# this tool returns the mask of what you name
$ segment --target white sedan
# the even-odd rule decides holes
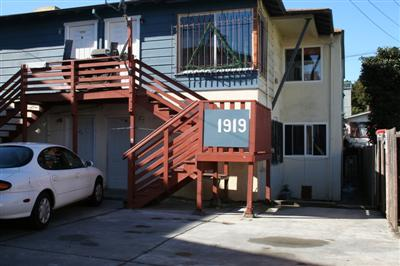
[[[0,144],[0,219],[9,219],[29,217],[34,227],[39,229],[46,227],[50,220],[53,210],[74,202],[88,198],[93,205],[99,205],[103,199],[103,184],[105,184],[104,176],[100,170],[94,167],[92,162],[83,162],[75,153],[64,147],[56,145],[36,143],[9,143],[5,144]]]

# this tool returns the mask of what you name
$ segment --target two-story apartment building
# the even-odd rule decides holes
[[[232,106],[242,101],[255,101],[270,109],[273,123],[265,127],[257,126],[257,134],[268,136],[272,134],[272,165],[263,159],[256,164],[254,173],[253,192],[255,199],[265,199],[266,175],[271,171],[271,182],[272,198],[276,198],[284,185],[288,185],[293,197],[322,200],[340,200],[341,178],[342,126],[341,114],[344,60],[344,31],[334,29],[331,9],[287,10],[281,0],[161,1],[127,1],[127,16],[132,19],[133,27],[132,51],[135,57],[170,79],[177,81],[207,100],[232,102]],[[0,17],[0,86],[4,84],[24,63],[31,73],[28,77],[35,77],[34,68],[42,68],[50,62],[65,59],[66,40],[72,40],[71,58],[82,59],[90,58],[93,49],[110,48],[111,43],[117,43],[120,53],[127,40],[127,23],[119,11],[106,4],[68,9],[59,9]],[[130,146],[130,121],[127,98],[116,92],[105,97],[94,98],[83,96],[78,106],[78,154],[93,162],[107,174],[107,187],[115,189],[127,189],[128,163],[120,158]],[[36,120],[29,125],[27,136],[28,141],[48,142],[73,146],[73,138],[70,133],[73,123],[69,99],[41,102],[57,93],[49,86],[57,81],[41,81],[46,87],[29,91],[31,107],[42,106],[32,111]],[[228,190],[230,199],[243,201],[246,197],[247,168],[238,162],[223,163],[219,160],[219,171],[230,170],[226,181],[220,183],[219,188]],[[144,98],[137,97],[134,122],[136,143],[164,124],[163,120],[156,117],[148,107],[149,101]],[[19,131],[18,120],[3,124],[0,132],[3,142],[21,138],[13,131]],[[194,195],[195,181],[177,193],[186,196]],[[204,178],[203,184],[210,189],[203,189],[204,196],[211,198],[211,182]],[[90,81],[91,65],[87,63],[85,76],[79,77],[79,81]],[[290,60],[298,41],[300,46],[289,70]],[[140,83],[151,85],[153,81],[149,75]],[[100,76],[92,86],[99,88]],[[138,73],[136,78],[141,79],[146,73]],[[51,72],[43,75],[49,78],[52,76]],[[73,82],[69,79],[58,83]],[[286,82],[282,81],[286,71]],[[120,84],[121,89],[128,87]],[[32,81],[32,86],[39,84]],[[190,93],[182,92],[190,97]]]

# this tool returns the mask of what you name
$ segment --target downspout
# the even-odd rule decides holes
[[[329,155],[328,159],[329,179],[328,187],[329,199],[333,200],[333,166],[334,164],[332,162],[333,158],[332,154],[333,155],[332,151],[333,147],[332,143],[333,141],[333,136],[332,115],[332,109],[333,103],[332,103],[334,95],[333,91],[334,87],[333,80],[334,82],[333,76],[332,59],[333,61],[332,48],[334,42],[332,33],[330,36],[329,51]]]
[[[104,40],[103,36],[104,30],[104,19],[97,14],[95,8],[93,8],[92,11],[92,15],[96,17],[98,21],[98,30],[97,34],[98,38],[98,49],[103,49],[104,45]]]
[[[311,21],[311,18],[307,18],[306,17],[304,26],[302,31],[299,37],[296,45],[290,59],[288,67],[286,69],[282,79],[276,93],[272,103],[272,110],[273,110],[276,104],[284,84],[287,78],[287,77],[294,65],[294,61],[297,54],[299,50],[301,44],[303,40],[307,29]]]
[[[330,35],[329,50],[329,88],[328,115],[328,120],[329,130],[327,129],[329,131],[328,148],[329,146],[328,165],[329,176],[328,187],[328,198],[329,200],[333,200],[332,187],[332,175],[333,177],[332,168],[332,164],[331,160],[333,159],[332,154],[332,121],[331,117],[332,113],[331,109],[332,105],[332,52],[332,43],[333,45],[332,35]]]

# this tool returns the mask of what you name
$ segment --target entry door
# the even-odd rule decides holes
[[[130,147],[129,138],[129,118],[109,118],[108,121],[108,127],[107,156],[107,187],[113,189],[127,189],[128,164],[127,160],[122,160],[122,154]]]
[[[71,53],[72,58],[82,59],[89,58],[91,54],[92,50],[97,48],[97,21],[83,21],[81,22],[65,23],[65,39],[73,40],[72,55]]]
[[[78,122],[78,153],[81,158],[85,161],[95,161],[94,154],[94,146],[95,140],[94,129],[94,118],[92,117],[79,117]]]
[[[121,52],[125,43],[126,43],[128,37],[127,32],[127,24],[125,18],[113,18],[109,19],[105,19],[105,47],[110,48],[111,42],[118,42],[118,48],[119,52]],[[132,45],[133,47],[133,53],[137,59],[140,55],[140,16],[132,17],[133,41]]]

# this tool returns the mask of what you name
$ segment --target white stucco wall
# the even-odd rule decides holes
[[[283,184],[288,184],[293,196],[297,198],[301,198],[301,186],[312,186],[312,195],[313,199],[322,200],[340,200],[341,174],[342,132],[342,99],[343,77],[341,60],[341,37],[339,33],[330,37],[324,37],[316,39],[306,38],[303,42],[303,47],[320,46],[322,50],[322,80],[318,81],[312,81],[286,82],[279,98],[277,108],[279,112],[274,112],[280,121],[284,123],[320,123],[327,124],[327,138],[328,154],[324,157],[284,156],[284,161],[281,172],[283,179]],[[282,55],[285,47],[289,48],[295,45],[295,39],[284,39],[282,50]]]

